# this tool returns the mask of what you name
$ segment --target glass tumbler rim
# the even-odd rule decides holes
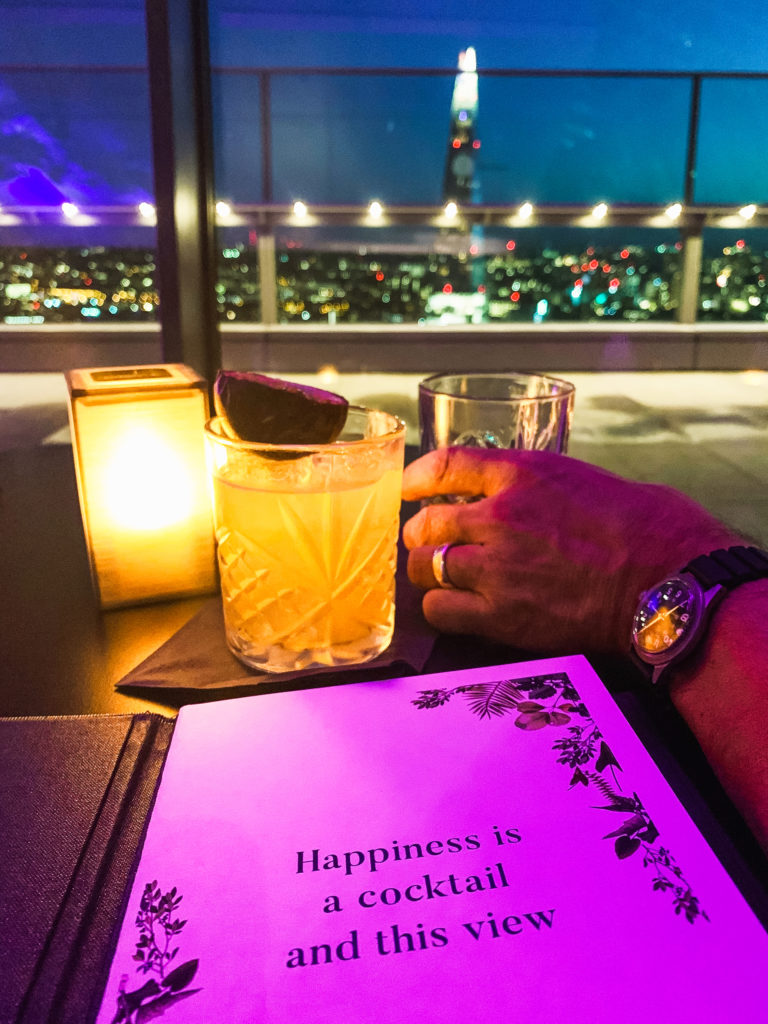
[[[280,451],[302,453],[306,454],[326,450],[338,451],[345,450],[355,450],[371,444],[381,445],[405,435],[406,427],[405,421],[394,413],[350,403],[347,411],[363,412],[367,414],[372,413],[388,417],[393,423],[392,428],[374,436],[328,442],[302,443],[297,444],[257,442],[232,437],[222,432],[218,432],[214,427],[224,421],[224,417],[216,415],[209,418],[204,426],[205,435],[213,441],[234,449],[266,453]]]
[[[418,383],[419,394],[447,397],[454,401],[506,403],[529,402],[533,400],[550,401],[564,399],[574,394],[576,389],[574,383],[550,374],[523,370],[519,371],[443,371],[430,375]],[[511,379],[530,380],[534,379],[557,385],[557,389],[553,389],[551,393],[538,395],[511,395],[502,397],[487,395],[465,395],[442,391],[434,387],[437,382],[447,378],[464,378],[496,380]]]

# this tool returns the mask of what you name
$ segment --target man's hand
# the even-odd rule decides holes
[[[631,482],[586,463],[554,453],[517,450],[482,450],[456,447],[427,453],[404,470],[403,499],[410,502],[448,493],[482,497],[468,504],[436,504],[425,507],[405,524],[402,535],[409,551],[408,572],[412,581],[427,591],[422,602],[426,618],[440,631],[477,634],[528,650],[551,653],[624,652],[628,649],[632,616],[640,593],[668,573],[684,566],[691,557],[744,541],[691,500],[671,488]],[[434,547],[448,542],[459,545],[447,552],[447,570],[456,589],[440,589],[431,570]]]

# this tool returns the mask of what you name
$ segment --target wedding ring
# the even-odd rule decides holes
[[[433,574],[439,586],[445,589],[454,589],[455,585],[450,579],[447,569],[446,559],[449,549],[456,545],[452,543],[446,543],[435,548],[432,558],[432,568]]]

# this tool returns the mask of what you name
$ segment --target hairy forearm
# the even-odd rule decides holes
[[[715,613],[706,637],[697,655],[677,668],[670,684],[670,696],[677,709],[686,721],[729,796],[768,854],[768,579],[742,585],[726,597]]]

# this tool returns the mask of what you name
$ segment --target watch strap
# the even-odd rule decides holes
[[[730,590],[739,585],[754,580],[768,577],[768,553],[755,547],[745,546],[734,546],[727,549],[718,549],[706,555],[699,556],[691,561],[682,571],[693,574],[705,588],[709,589],[718,585]]]

